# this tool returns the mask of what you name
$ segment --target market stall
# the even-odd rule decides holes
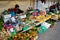
[[[0,20],[0,40],[36,40],[38,38],[38,34],[41,34],[45,32],[50,28],[53,28],[55,21],[56,20],[60,19],[60,10],[57,9],[57,7],[52,11],[54,12],[47,10],[43,11],[44,10],[35,9],[29,8],[31,9],[26,9],[27,11],[23,13],[18,14],[17,12],[13,11],[11,10],[13,9],[9,10],[5,10],[1,13]],[[31,2],[31,0],[30,0],[30,4]],[[49,6],[48,10],[49,8],[50,8]],[[37,0],[37,2],[38,2],[38,1]],[[31,7],[31,4],[30,5]],[[36,7],[37,7],[37,6],[36,5]]]
[[[11,37],[13,38],[10,38],[14,40],[18,39],[25,40],[24,38],[26,37],[26,36],[23,35],[27,35],[27,38],[27,40],[31,40],[30,39],[33,40],[34,40],[35,37],[39,35],[37,34],[40,34],[44,32],[49,28],[50,28],[51,24],[52,23],[46,22],[46,21],[50,19],[51,19],[51,15],[46,14],[48,15],[44,15],[43,16],[44,12],[39,12],[39,14],[37,10],[33,10],[25,13],[26,14],[22,14],[16,15],[18,14],[14,15],[14,12],[10,12],[6,10],[7,11],[4,11],[2,15],[4,16],[0,17],[1,21],[1,28],[4,28],[4,30],[7,30],[5,32]],[[19,37],[17,36],[22,35]],[[2,29],[0,30],[4,31]],[[29,13],[31,14],[28,14]],[[36,16],[36,14],[37,14],[37,15]],[[13,15],[13,16],[12,17],[12,15]],[[33,34],[34,34],[34,35],[33,36]],[[30,36],[31,36],[31,37],[30,38]],[[7,38],[8,38],[8,37],[7,36]],[[17,38],[17,37],[18,37],[19,38]],[[21,39],[21,37],[22,37],[22,38]],[[33,39],[31,39],[31,38],[32,38]]]

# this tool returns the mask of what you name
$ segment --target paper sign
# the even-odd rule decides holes
[[[49,28],[51,24],[49,24],[46,22],[42,23],[41,26],[43,26],[47,28],[48,29]]]
[[[12,22],[15,22],[16,19],[13,17],[11,18]]]

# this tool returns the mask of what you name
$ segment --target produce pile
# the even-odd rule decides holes
[[[13,40],[34,40],[34,39],[38,34],[36,30],[36,29],[33,28],[33,29],[27,31],[23,33],[19,33],[15,36],[14,36]]]
[[[45,12],[41,10],[42,11],[38,10],[32,10],[25,12],[27,13],[21,14],[16,14],[14,13],[16,12],[12,11],[5,10],[2,14],[0,18],[0,39],[3,40],[37,40],[34,38],[37,38],[35,37],[39,35],[37,34],[43,34],[41,33],[46,32],[46,30],[50,28],[50,27],[54,25],[55,21],[52,19],[50,18],[52,18],[52,14],[49,13],[45,14]]]

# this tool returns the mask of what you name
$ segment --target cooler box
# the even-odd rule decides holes
[[[4,17],[4,19],[10,18],[11,16],[11,14],[6,15],[2,16]]]

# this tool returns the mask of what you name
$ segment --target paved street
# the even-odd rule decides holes
[[[44,33],[40,35],[39,36],[38,40],[60,40],[60,22],[56,22],[58,23],[55,23],[55,27],[51,29],[49,29]]]

